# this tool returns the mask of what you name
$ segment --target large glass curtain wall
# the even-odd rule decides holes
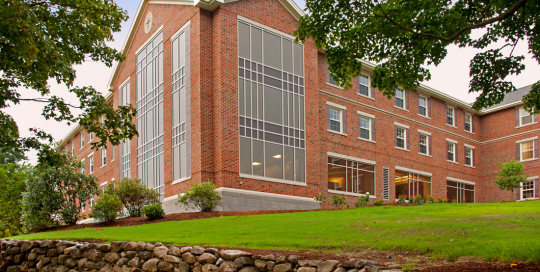
[[[331,157],[328,157],[328,189],[330,190],[339,191],[362,194],[370,193],[371,195],[375,195],[375,166],[344,159]]]
[[[120,166],[121,172],[120,170],[121,179],[126,178],[131,178],[130,171],[131,162],[130,149],[130,138],[121,142],[119,146],[120,152]],[[120,89],[119,96],[120,94],[119,101],[119,106],[125,106],[130,104],[130,83],[129,81],[123,85]]]
[[[238,25],[239,72],[239,122],[240,144],[240,173],[290,181],[305,182],[305,143],[303,45],[296,44],[292,40],[243,22],[239,20]]]
[[[189,25],[179,35],[172,39],[172,94],[173,98],[172,115],[172,135],[173,157],[173,181],[187,178],[191,176],[190,143],[190,107],[189,52]]]
[[[402,171],[396,170],[395,175],[396,195],[394,196],[398,199],[400,195],[404,195],[409,198],[415,196],[420,195],[424,197],[431,195],[431,177],[413,173]]]
[[[475,186],[473,185],[452,181],[447,181],[447,197],[448,201],[452,202],[463,203],[475,203]]]
[[[164,167],[163,144],[163,36],[161,32],[137,54],[137,123],[139,135],[137,142],[137,175],[149,188],[153,188],[161,193],[161,200],[163,200],[164,188]]]

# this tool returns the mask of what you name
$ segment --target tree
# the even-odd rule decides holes
[[[109,67],[116,61],[121,61],[125,58],[122,53],[106,45],[107,41],[113,41],[113,33],[121,30],[121,22],[128,20],[127,12],[122,9],[112,0],[87,1],[83,0],[5,0],[0,6],[0,148],[27,150],[31,148],[40,149],[43,145],[43,139],[52,144],[52,136],[38,129],[31,129],[34,137],[20,138],[16,120],[3,110],[11,104],[18,104],[24,101],[32,101],[45,103],[42,115],[47,119],[53,119],[58,122],[77,123],[96,135],[100,141],[91,144],[96,148],[104,146],[108,141],[117,146],[120,141],[137,135],[136,126],[131,122],[137,111],[131,106],[120,106],[116,110],[108,105],[104,97],[92,87],[72,87],[76,76],[73,66],[89,60],[102,62]],[[54,80],[60,84],[65,84],[78,98],[79,102],[72,105],[50,91],[48,80]],[[36,91],[36,97],[23,97],[19,91],[25,87]],[[83,112],[78,115],[73,115],[72,108]],[[101,116],[105,116],[105,122],[98,122]]]
[[[29,166],[20,166],[12,163],[10,164],[0,164],[0,237],[12,236],[20,234],[22,231],[21,212],[22,208],[21,202],[23,193],[26,188],[25,181],[27,177],[27,171],[29,170]]]
[[[122,203],[118,196],[105,193],[101,197],[92,208],[92,212],[91,212],[90,216],[100,221],[113,222],[114,220],[122,215]]]
[[[81,203],[86,201],[96,194],[97,188],[97,178],[93,175],[82,174],[80,170],[82,163],[78,161],[68,152],[61,151],[51,148],[49,153],[47,154],[49,159],[39,163],[29,177],[27,181],[27,189],[23,196],[23,220],[27,231],[30,232],[61,224],[74,224],[85,217],[81,213]]]
[[[418,87],[419,83],[430,79],[430,71],[423,65],[439,65],[447,55],[447,46],[452,45],[482,49],[470,62],[470,80],[469,93],[479,92],[480,94],[473,106],[476,111],[502,102],[505,94],[516,90],[512,83],[504,79],[509,75],[516,75],[525,69],[522,56],[513,56],[513,50],[519,41],[528,40],[529,52],[540,63],[540,2],[531,0],[493,0],[473,1],[425,0],[411,1],[331,0],[324,1],[306,0],[306,6],[310,13],[299,19],[299,27],[295,33],[300,41],[305,41],[309,38],[313,38],[317,47],[324,50],[331,75],[338,85],[351,88],[351,78],[360,75],[363,60],[379,63],[373,71],[372,86],[378,88],[389,100],[395,93],[395,89],[399,87],[410,89]],[[532,113],[540,113],[540,80],[523,99],[526,110]],[[478,38],[472,38],[471,30],[482,29],[484,33]],[[506,43],[499,48],[486,49],[501,39]],[[502,50],[507,47],[512,51],[509,55],[504,55]]]
[[[188,208],[192,208],[200,210],[202,212],[208,212],[212,211],[217,207],[222,205],[222,200],[223,198],[220,193],[216,191],[216,186],[210,181],[206,181],[208,182],[194,183],[190,184],[191,188],[181,193],[177,202],[175,203]]]
[[[25,160],[27,160],[27,158],[22,151],[17,149],[11,150],[7,150],[0,148],[0,165],[12,164],[16,164],[20,163]]]
[[[493,181],[498,184],[501,190],[508,190],[512,192],[512,200],[514,196],[514,189],[523,187],[519,184],[527,181],[528,176],[525,172],[525,167],[521,162],[511,159],[508,163],[503,163],[499,162],[499,168],[498,177]]]
[[[109,184],[105,189],[105,193],[114,195],[118,196],[121,201],[126,209],[130,217],[139,217],[143,215],[141,211],[144,206],[159,203],[159,193],[153,189],[148,188],[141,180],[137,179],[124,178],[123,180]]]

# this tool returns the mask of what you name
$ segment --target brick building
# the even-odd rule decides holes
[[[174,203],[179,192],[188,187],[190,182],[212,180],[224,197],[224,210],[275,209],[311,209],[321,207],[313,198],[319,194],[343,194],[352,200],[368,192],[372,198],[393,201],[400,195],[446,197],[462,202],[486,202],[512,199],[511,192],[501,191],[493,181],[498,162],[516,158],[523,161],[531,178],[513,197],[538,199],[538,134],[540,130],[537,116],[530,116],[522,110],[521,97],[530,90],[530,85],[508,95],[503,103],[480,112],[472,111],[471,105],[426,86],[421,86],[415,90],[398,90],[391,101],[370,86],[370,73],[374,66],[368,62],[363,65],[364,74],[353,80],[354,89],[346,91],[336,86],[327,73],[324,53],[317,49],[312,41],[297,45],[292,35],[303,13],[292,0],[191,1],[187,0],[142,0],[123,48],[127,58],[116,66],[110,81],[108,99],[113,107],[128,104],[136,106],[139,137],[119,145],[93,151],[88,143],[95,139],[78,126],[62,142],[62,148],[72,151],[85,165],[84,172],[96,174],[102,184],[127,177],[137,177],[160,192],[167,213],[182,211]]]

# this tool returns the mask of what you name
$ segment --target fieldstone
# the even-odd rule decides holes
[[[323,261],[319,260],[299,260],[298,263],[300,266],[305,267],[316,267]]]
[[[273,270],[276,264],[274,261],[268,261],[266,268],[270,271],[274,271]]]
[[[155,248],[156,247],[162,246],[164,245],[160,242],[155,242],[157,243],[154,243]]]
[[[19,264],[23,262],[24,260],[24,256],[26,255],[22,254],[17,254],[19,255],[15,255],[14,258],[14,262],[15,264]]]
[[[135,251],[136,249],[137,243],[133,242],[129,242],[124,245],[124,250],[127,251]]]
[[[277,264],[285,262],[286,258],[285,256],[278,256],[280,257],[276,258],[276,263],[279,263]]]
[[[224,261],[225,263],[225,260],[221,258],[220,258],[216,261],[215,265],[220,266]]]
[[[102,260],[102,256],[101,252],[96,249],[90,249],[87,254],[87,258],[92,261],[97,262],[101,261]]]
[[[130,267],[142,268],[141,267],[140,259],[137,257],[135,257],[133,258],[132,259],[128,261],[127,265]]]
[[[46,257],[42,259],[36,264],[36,268],[39,270],[40,270],[47,264],[51,261],[51,258],[50,257]]]
[[[351,269],[346,272],[359,272],[359,270],[357,269]]]
[[[365,260],[366,264],[364,265],[369,266],[379,266],[379,263],[375,261],[367,260]]]
[[[21,252],[23,252],[23,253],[28,251],[32,249],[33,245],[33,243],[29,241],[25,241],[21,247]]]
[[[192,248],[191,246],[186,246],[188,247],[182,247],[180,250],[181,254],[185,253],[186,252],[190,252]]]
[[[228,261],[233,261],[237,258],[247,256],[252,256],[253,254],[239,250],[223,250],[218,253],[220,253],[220,257]]]
[[[154,251],[155,247],[153,244],[148,243],[147,245],[146,243],[144,250],[149,251]]]
[[[118,253],[114,253],[111,252],[107,253],[106,253],[104,257],[104,260],[110,263],[115,263],[120,259],[120,255]]]
[[[13,265],[15,266],[10,266],[7,268],[7,272],[20,272],[21,270],[20,271],[20,266],[17,266]]]
[[[44,240],[40,242],[40,247],[43,248],[48,248],[52,246],[52,244],[50,240]]]
[[[20,270],[23,271],[28,271],[34,266],[34,262],[32,261],[23,261],[23,262],[20,267]]]
[[[51,258],[51,264],[54,266],[58,265],[58,257],[55,257]]]
[[[115,272],[114,266],[110,264],[108,264],[104,266],[100,269],[100,272]]]
[[[243,267],[249,266],[253,266],[254,264],[254,260],[250,257],[239,257],[234,260],[235,267],[238,269],[239,269]]]
[[[213,264],[216,262],[217,258],[213,254],[207,253],[203,253],[203,254],[197,257],[197,261],[202,264]]]
[[[139,252],[139,254],[138,254],[140,258],[144,260],[148,260],[154,257],[154,253],[153,252],[145,251],[141,251],[143,252]]]
[[[81,258],[82,256],[82,252],[78,249],[76,248],[74,249],[69,253],[70,257],[71,257],[75,259]]]
[[[207,248],[206,247],[205,252],[208,253],[216,255],[218,252],[219,254],[219,250],[215,248]]]
[[[111,250],[111,245],[107,244],[102,244],[104,245],[100,245],[98,248],[99,251],[104,252],[110,252]]]
[[[188,264],[188,263],[184,261],[180,261],[177,268],[176,267],[175,271],[180,272],[189,272],[191,267],[190,268],[190,264]]]
[[[182,252],[181,252],[180,248],[173,246],[171,248],[170,246],[168,253],[169,255],[173,255],[178,257],[181,256]]]
[[[123,267],[121,266],[127,265],[127,264],[129,260],[128,258],[121,258],[116,262],[116,266]]]
[[[132,267],[130,267],[128,272],[141,272],[142,270],[138,268]]]
[[[66,256],[68,255],[62,254],[58,256],[58,262],[61,264],[65,264],[65,261],[70,257]]]
[[[124,254],[125,252],[125,257],[129,258],[130,259],[135,258],[133,257],[137,256],[137,252],[135,251],[125,251]]]
[[[317,268],[317,272],[330,272],[334,271],[339,263],[338,261],[334,260],[326,260],[328,261],[324,261],[318,264]]]
[[[33,248],[31,251],[31,253],[34,253],[40,255],[45,254],[47,253],[47,249],[45,248]]]
[[[334,272],[347,272],[347,270],[346,269],[342,267],[339,267],[335,269]]]
[[[298,256],[296,255],[290,255],[288,258],[288,262],[295,264],[299,263],[298,262]]]
[[[338,267],[351,268],[355,268],[355,264],[357,260],[353,259],[352,259],[348,261],[345,261],[339,264]]]
[[[86,268],[86,262],[87,264],[88,260],[87,258],[83,258],[79,260],[78,261],[78,266],[80,270],[84,270],[85,266]]]
[[[178,263],[182,260],[179,257],[171,255],[167,255],[163,257],[163,260],[171,263]]]
[[[243,268],[238,272],[259,272],[259,271],[256,267],[252,267],[253,266],[249,267],[245,267]]]
[[[357,269],[362,269],[367,263],[367,261],[365,260],[358,260],[355,262],[355,266],[353,266]]]
[[[160,271],[164,271],[168,272],[173,271],[174,267],[172,263],[164,261],[160,261],[158,265],[158,270]]]
[[[297,272],[315,272],[318,270],[314,267],[300,267]]]
[[[260,259],[256,259],[254,262],[255,266],[259,269],[261,270],[262,268],[266,269],[266,264],[267,266],[268,261]]]
[[[208,264],[204,264],[202,268],[202,272],[217,272],[219,271],[219,267],[213,264],[207,263]]]
[[[89,251],[91,249],[98,249],[98,248],[100,245],[96,243],[89,243],[88,246]]]
[[[95,270],[97,269],[97,265],[96,262],[91,261],[87,261],[85,267],[88,270]]]
[[[67,258],[65,262],[65,266],[71,269],[72,268],[76,267],[77,266],[77,262],[76,260],[72,258]]]
[[[68,247],[65,249],[64,250],[64,254],[66,255],[70,255],[70,253],[74,250],[78,248],[75,246],[71,246],[73,247]]]
[[[122,246],[123,247],[121,242],[117,241],[113,241],[113,243],[112,241],[110,245],[111,247],[111,252],[120,252],[122,250]]]
[[[252,255],[251,258],[255,260],[258,259],[260,259],[260,255]]]
[[[36,260],[38,255],[34,253],[29,253],[27,259],[27,260],[31,261]]]
[[[48,249],[47,252],[47,256],[50,257],[57,257],[59,255],[57,249],[53,249],[55,248],[51,249]]]
[[[157,266],[160,261],[158,258],[153,258],[143,263],[142,268],[144,271],[155,272],[157,271]]]
[[[219,272],[235,272],[236,270],[236,268],[234,262],[230,261],[224,261],[220,266]]]
[[[5,251],[7,255],[16,255],[21,253],[21,248],[19,247],[12,247],[10,248]]]
[[[294,267],[293,268],[293,264],[289,263],[282,263],[284,264],[279,264],[274,267],[273,270],[275,272],[292,272]]]
[[[201,254],[205,253],[205,249],[202,247],[198,246],[194,246],[191,250],[190,252],[193,254],[197,255],[201,255]]]
[[[188,252],[186,252],[182,254],[182,259],[188,263],[191,264],[195,264],[197,261],[196,257],[192,254]]]
[[[56,248],[60,254],[63,254],[64,251],[67,246],[63,245],[59,246],[56,247]]]
[[[139,241],[136,246],[135,249],[137,252],[141,252],[141,251],[145,250],[146,243],[141,241]]]
[[[153,251],[155,256],[158,258],[162,258],[167,255],[168,251],[168,248],[164,246],[159,246],[161,247],[155,247],[154,251]]]
[[[364,268],[365,272],[379,272],[379,267],[377,266],[367,266]]]

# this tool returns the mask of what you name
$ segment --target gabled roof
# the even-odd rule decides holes
[[[516,91],[505,94],[505,96],[502,102],[486,109],[482,110],[482,113],[488,113],[508,108],[513,107],[519,105],[523,103],[522,100],[523,96],[529,93],[533,85],[533,84],[517,89]]]

